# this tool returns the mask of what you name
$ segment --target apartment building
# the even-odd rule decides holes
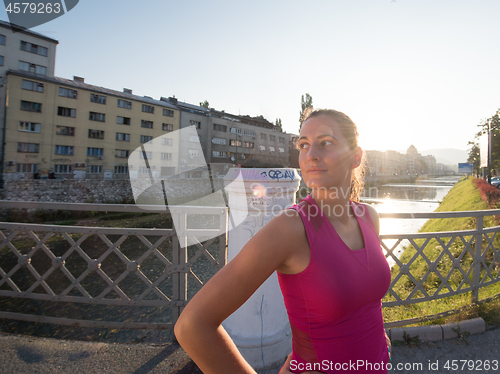
[[[224,175],[230,167],[239,165],[243,167],[263,167],[274,166],[288,167],[290,163],[290,135],[283,132],[276,126],[262,117],[255,117],[236,115],[179,101],[174,97],[160,99],[176,106],[180,111],[180,128],[186,128],[192,126],[196,128],[206,162],[210,164],[211,170],[214,175]],[[190,169],[189,160],[197,156],[186,146],[181,152],[180,158],[187,160],[187,165],[181,166]],[[201,170],[189,172],[192,177],[200,174]]]
[[[178,174],[179,141],[167,140],[157,149],[156,156],[144,148],[145,143],[149,146],[154,138],[161,138],[179,128],[180,118],[178,109],[170,103],[142,96],[133,95],[131,90],[125,89],[121,92],[85,83],[83,78],[76,77],[72,80],[11,69],[7,74],[7,107],[5,137],[5,179],[25,177],[53,175],[69,178],[105,179],[130,178],[141,174],[149,175],[147,164],[139,162],[129,165],[129,157],[134,150],[141,149],[137,156],[149,160],[153,157],[161,162],[155,164],[154,176]]]
[[[4,132],[5,131],[3,122],[6,102],[6,98],[7,70],[14,69],[27,72],[31,72],[48,77],[54,77],[56,48],[58,44],[58,41],[19,26],[14,25],[0,20],[0,127],[0,176],[3,172],[4,162],[2,158],[2,151]]]

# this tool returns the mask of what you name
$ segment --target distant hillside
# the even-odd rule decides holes
[[[436,158],[436,162],[441,163],[447,165],[451,165],[456,166],[460,163],[466,163],[468,156],[467,151],[457,149],[448,148],[444,149],[421,150],[423,151],[418,150],[418,152],[424,156],[427,155],[432,155]]]

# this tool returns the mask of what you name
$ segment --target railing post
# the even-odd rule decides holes
[[[481,263],[480,259],[482,250],[482,244],[483,226],[484,216],[480,215],[482,216],[478,216],[476,228],[477,230],[475,248],[473,259],[473,284],[472,299],[472,303],[477,303],[479,298],[480,269]]]

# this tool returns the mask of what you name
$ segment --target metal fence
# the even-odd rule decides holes
[[[172,329],[180,312],[192,295],[217,271],[226,264],[227,244],[227,209],[208,207],[171,207],[168,212],[177,230],[169,229],[111,228],[9,223],[0,223],[0,299],[27,300],[58,304],[69,303],[89,306],[122,307],[116,314],[121,321],[106,321],[89,308],[82,319],[52,316],[30,305],[31,314],[1,309],[0,318],[53,323],[86,327],[141,329]],[[500,210],[430,213],[382,213],[381,219],[423,219],[467,217],[476,221],[476,229],[472,230],[390,235],[381,235],[381,242],[392,265],[393,280],[383,303],[384,307],[413,304],[435,300],[468,292],[472,292],[472,302],[479,302],[479,289],[500,281],[500,226],[484,228],[484,216],[500,215]],[[146,212],[132,205],[104,204],[30,203],[0,201],[0,207],[15,208],[121,212]],[[213,215],[216,228],[191,228],[188,215]],[[160,313],[149,312],[153,319],[143,323],[141,311],[135,321],[127,310],[137,307],[166,308]],[[401,326],[437,316],[428,316],[387,323],[387,327]],[[188,245],[188,238],[200,238],[204,236],[213,237],[205,242]],[[404,257],[397,253],[406,242]],[[106,316],[115,313],[107,309]],[[438,248],[430,252],[429,247]],[[164,319],[167,310],[169,317]]]
[[[19,309],[38,309],[41,314],[28,314],[17,311],[0,311],[0,318],[86,327],[141,329],[172,329],[182,309],[195,291],[226,263],[227,243],[227,209],[210,207],[186,207],[178,208],[173,207],[161,213],[168,215],[175,224],[175,229],[160,229],[85,227],[38,224],[0,223],[0,296],[33,301],[31,303],[17,304]],[[0,201],[0,208],[15,208],[119,212],[149,212],[132,205],[101,204],[35,203]],[[48,316],[47,307],[40,308],[40,302],[77,303],[89,306],[83,319]],[[201,215],[212,218],[212,228],[195,227],[189,218]],[[156,317],[164,322],[158,321],[141,322],[149,307],[149,311],[163,309]],[[122,321],[103,320],[102,315],[114,317]],[[212,238],[202,243],[197,240],[203,237]],[[99,306],[104,307],[105,313],[98,313]],[[58,315],[59,307],[51,313]],[[130,321],[135,313],[136,321]],[[159,213],[153,208],[151,212]]]
[[[471,292],[471,303],[479,303],[479,289],[500,282],[500,226],[484,227],[484,217],[500,215],[500,210],[483,210],[478,211],[419,213],[381,213],[381,218],[411,219],[466,218],[475,222],[476,229],[470,230],[417,233],[413,234],[381,235],[380,239],[389,261],[394,263],[391,269],[393,275],[390,287],[383,303],[384,307],[415,304],[444,298],[465,293]],[[439,318],[456,312],[456,309],[438,314],[386,323],[386,327],[402,326],[421,321]],[[401,258],[397,252],[401,251],[402,246],[405,252]]]

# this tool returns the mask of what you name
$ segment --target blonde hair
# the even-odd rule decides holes
[[[349,148],[354,151],[358,146],[359,135],[356,124],[344,113],[331,109],[321,109],[313,110],[313,108],[306,108],[303,117],[305,122],[307,119],[324,115],[334,120],[340,127],[342,133],[348,143]],[[356,168],[352,170],[350,192],[350,200],[358,202],[364,187],[364,181],[366,158],[365,154],[363,151],[360,165]]]

